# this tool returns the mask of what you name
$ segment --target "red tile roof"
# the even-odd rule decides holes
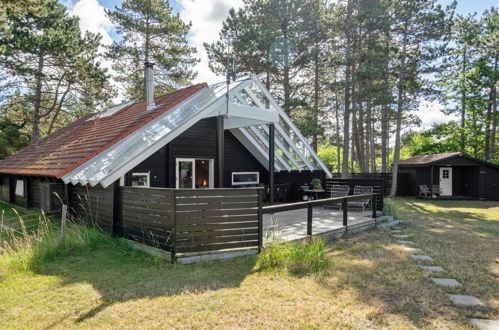
[[[423,165],[431,163],[452,157],[457,156],[463,156],[463,153],[459,152],[455,152],[451,153],[445,153],[426,155],[422,155],[414,157],[409,159],[403,160],[399,162],[399,165]]]
[[[145,101],[136,102],[122,109],[111,116],[87,120],[96,114],[91,114],[81,118],[32,145],[25,148],[16,154],[11,156],[0,162],[0,173],[10,174],[47,176],[60,178],[82,164],[89,160],[181,102],[208,85],[204,83],[178,90],[155,99],[156,109],[149,111],[145,110],[147,106]]]

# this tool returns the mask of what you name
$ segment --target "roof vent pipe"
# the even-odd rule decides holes
[[[154,63],[150,62],[145,62],[145,90],[147,105],[147,111],[155,109],[154,94],[154,76],[153,69]]]

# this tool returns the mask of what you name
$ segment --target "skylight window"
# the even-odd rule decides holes
[[[125,102],[119,104],[113,105],[102,111],[98,113],[87,120],[91,121],[97,118],[103,118],[111,116],[118,112],[124,108],[134,103],[135,101],[136,100],[133,100]]]

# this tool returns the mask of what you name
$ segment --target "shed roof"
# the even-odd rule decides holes
[[[398,165],[428,165],[428,164],[443,160],[456,156],[463,156],[463,153],[457,152],[454,152],[450,153],[443,153],[427,155],[421,155],[410,158],[405,160],[401,160]]]
[[[154,102],[158,105],[155,110],[147,111],[147,103],[143,101],[128,104],[122,109],[109,116],[96,116],[92,114],[83,117],[30,146],[0,162],[0,173],[26,175],[48,176],[60,178],[74,169],[124,138],[202,89],[208,85],[203,82],[156,98]]]
[[[403,167],[423,166],[427,166],[441,163],[441,162],[456,158],[463,159],[485,166],[499,169],[499,166],[493,163],[472,157],[464,153],[460,152],[453,152],[449,153],[443,153],[427,155],[423,155],[412,157],[412,158],[400,161],[399,165]]]

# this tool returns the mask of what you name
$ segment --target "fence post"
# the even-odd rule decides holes
[[[313,212],[313,208],[311,203],[308,204],[307,221],[307,234],[310,238],[312,235],[312,224]]]
[[[377,195],[375,194],[373,194],[372,201],[372,218],[376,219],[377,217]]]
[[[258,253],[262,253],[261,252],[263,248],[263,230],[264,232],[263,223],[263,200],[264,188],[257,188],[258,198],[257,196],[258,210],[257,214],[258,218]]]
[[[170,195],[171,201],[171,216],[173,225],[172,228],[172,233],[171,254],[171,260],[173,264],[176,260],[176,235],[177,229],[176,208],[176,190],[172,190],[171,197]]]
[[[61,225],[61,241],[63,241],[64,242],[66,234],[66,230],[67,212],[67,205],[63,204],[65,205],[62,205]]]
[[[345,226],[345,228],[348,224],[348,199],[344,198],[342,202],[343,216],[343,226]]]

